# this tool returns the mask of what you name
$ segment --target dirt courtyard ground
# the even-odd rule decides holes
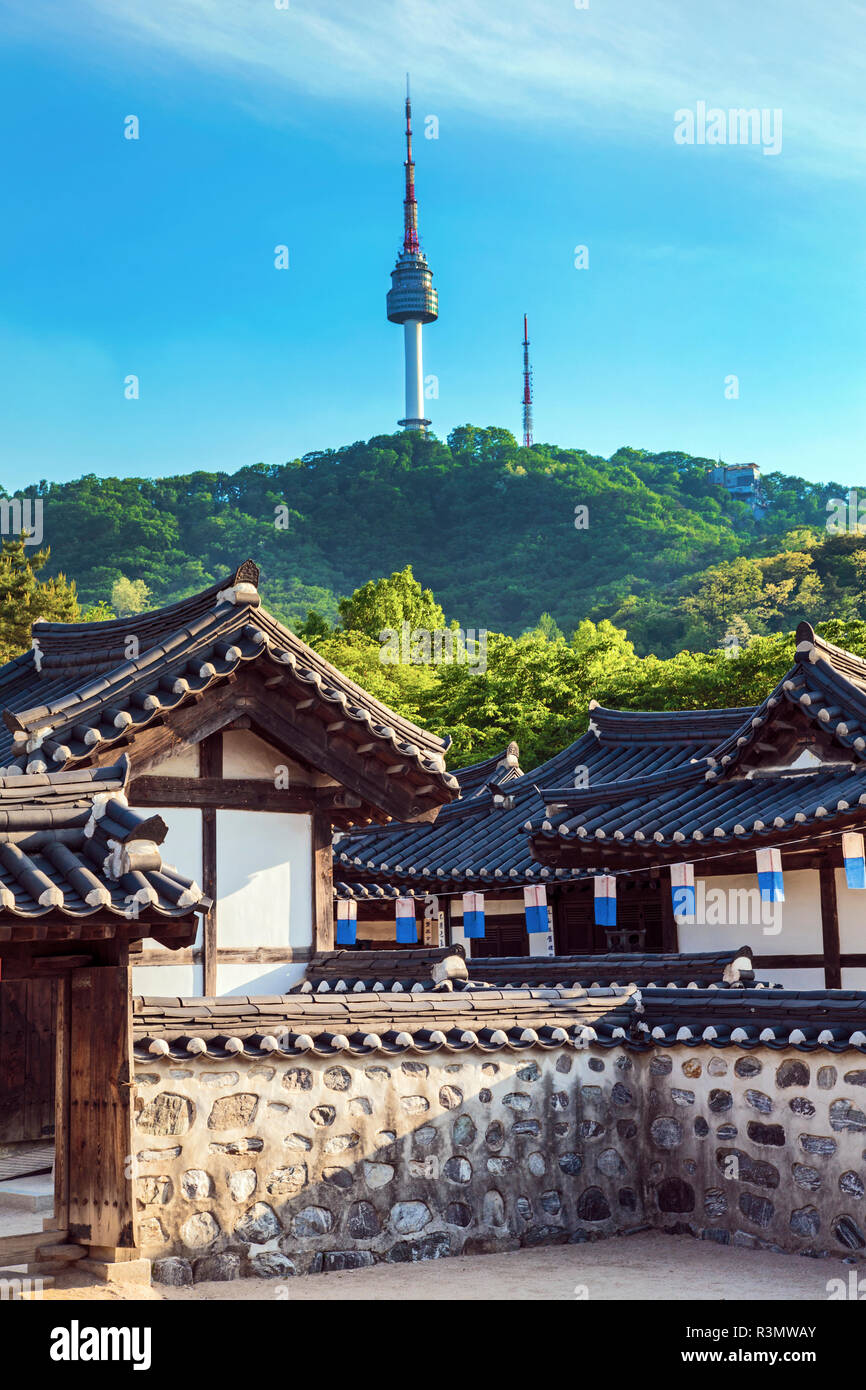
[[[852,1268],[838,1259],[817,1259],[718,1245],[691,1238],[648,1232],[586,1244],[542,1247],[486,1256],[458,1257],[415,1264],[382,1264],[363,1270],[273,1280],[253,1279],[198,1284],[192,1289],[107,1285],[71,1271],[57,1276],[56,1285],[43,1293],[50,1300],[93,1299],[200,1301],[272,1300],[277,1301],[458,1300],[555,1301],[653,1300],[661,1296],[666,1301],[762,1299],[785,1301],[828,1301],[827,1281],[842,1278],[847,1289]]]

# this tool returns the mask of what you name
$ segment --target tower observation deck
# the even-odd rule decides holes
[[[404,429],[425,430],[432,422],[424,416],[422,326],[435,321],[438,316],[438,295],[432,284],[432,272],[420,247],[412,144],[411,105],[407,78],[407,92],[405,106],[406,128],[406,144],[403,246],[391,275],[392,286],[387,295],[387,317],[389,321],[403,325],[405,362],[405,417],[398,422]]]

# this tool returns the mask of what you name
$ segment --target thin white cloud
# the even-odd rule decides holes
[[[823,8],[808,0],[705,0],[690,6],[679,0],[589,0],[589,9],[575,9],[574,0],[288,0],[288,9],[277,9],[275,0],[75,0],[58,14],[58,22],[98,45],[122,43],[128,61],[142,45],[240,80],[239,101],[254,102],[264,118],[275,117],[292,92],[392,107],[403,69],[412,70],[425,109],[487,110],[491,116],[523,124],[553,123],[639,144],[672,138],[674,111],[704,99],[709,105],[781,108],[784,114],[784,165],[842,175],[858,172],[864,161],[862,133],[866,119],[866,13],[860,0],[838,0]],[[22,18],[33,0],[17,0]]]

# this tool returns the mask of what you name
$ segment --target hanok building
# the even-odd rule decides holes
[[[557,954],[628,949],[667,952],[722,949],[749,938],[755,948],[755,967],[792,988],[862,988],[866,982],[866,941],[863,894],[849,886],[842,855],[842,833],[864,831],[866,815],[866,662],[818,637],[807,624],[800,624],[793,667],[757,707],[687,712],[620,712],[592,705],[588,734],[526,776],[516,777],[501,791],[469,775],[467,795],[443,811],[435,825],[378,828],[345,836],[336,845],[338,891],[356,897],[360,914],[385,913],[376,901],[399,892],[438,895],[451,921],[452,938],[462,943],[460,893],[473,889],[485,893],[486,939],[469,943],[473,954],[528,954],[532,941],[523,923],[522,887],[545,883]],[[784,883],[784,903],[760,903],[755,851],[779,849]],[[691,921],[674,917],[669,868],[690,863],[696,877],[696,910]],[[595,924],[593,878],[602,873],[616,880],[616,927]]]
[[[103,1262],[134,1255],[137,1247],[137,1212],[126,1166],[133,1149],[130,952],[146,936],[169,954],[191,947],[209,902],[199,887],[163,860],[161,850],[168,828],[158,815],[131,812],[126,799],[130,765],[122,758],[115,766],[0,777],[0,1179],[53,1167],[53,1210],[39,1230],[40,1220],[15,1221],[15,1205],[1,1207],[0,1266],[27,1260],[39,1250],[95,1256]]]
[[[39,623],[33,627],[33,649],[0,669],[0,701],[5,727],[0,744],[0,776],[96,768],[115,762],[122,750],[130,761],[129,804],[162,816],[168,828],[164,852],[198,880],[213,905],[194,944],[171,955],[146,939],[136,957],[135,989],[142,993],[193,995],[283,992],[299,977],[313,950],[333,946],[332,831],[375,822],[432,820],[458,787],[444,765],[448,741],[431,735],[390,710],[330,665],[261,607],[256,566],[248,560],[231,577],[164,609],[102,623]]]

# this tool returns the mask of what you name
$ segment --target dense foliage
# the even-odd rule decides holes
[[[608,618],[627,631],[637,650],[670,656],[684,647],[706,649],[721,641],[731,621],[741,615],[752,632],[782,632],[799,618],[866,617],[860,580],[866,540],[857,534],[827,535],[827,500],[847,495],[841,484],[817,485],[775,473],[761,480],[770,506],[761,520],[707,478],[713,460],[624,448],[608,459],[544,444],[524,450],[505,429],[465,426],[453,431],[447,442],[407,432],[373,439],[277,465],[252,465],[234,474],[199,472],[156,480],[85,477],[70,483],[41,483],[26,492],[43,500],[44,535],[52,550],[48,574],[74,573],[83,602],[109,601],[118,580],[143,581],[152,604],[164,604],[217,580],[240,558],[253,555],[262,566],[263,592],[269,607],[295,626],[312,608],[331,623],[339,618],[339,600],[372,579],[410,566],[451,618],[465,626],[518,635],[546,616],[566,634],[583,620]],[[587,529],[576,529],[575,507],[588,507]]]
[[[66,484],[41,483],[26,493],[42,499],[46,550],[26,558],[19,542],[5,543],[0,561],[0,649],[5,658],[28,645],[33,617],[81,617],[79,594],[91,617],[135,612],[175,600],[211,584],[249,554],[262,566],[262,594],[268,607],[359,682],[412,719],[453,736],[452,765],[490,755],[516,737],[527,769],[577,736],[586,726],[589,698],[625,708],[681,708],[749,704],[761,698],[790,662],[792,628],[805,617],[842,644],[866,656],[866,537],[853,526],[827,528],[848,488],[774,473],[761,479],[768,506],[761,518],[708,479],[713,460],[624,448],[608,459],[545,444],[523,449],[506,430],[463,426],[446,441],[410,433],[382,436],[276,466],[254,465],[233,474],[200,472],[156,480],[85,477]],[[483,670],[463,662],[385,661],[381,633],[405,623],[413,629],[483,629],[488,634]]]

